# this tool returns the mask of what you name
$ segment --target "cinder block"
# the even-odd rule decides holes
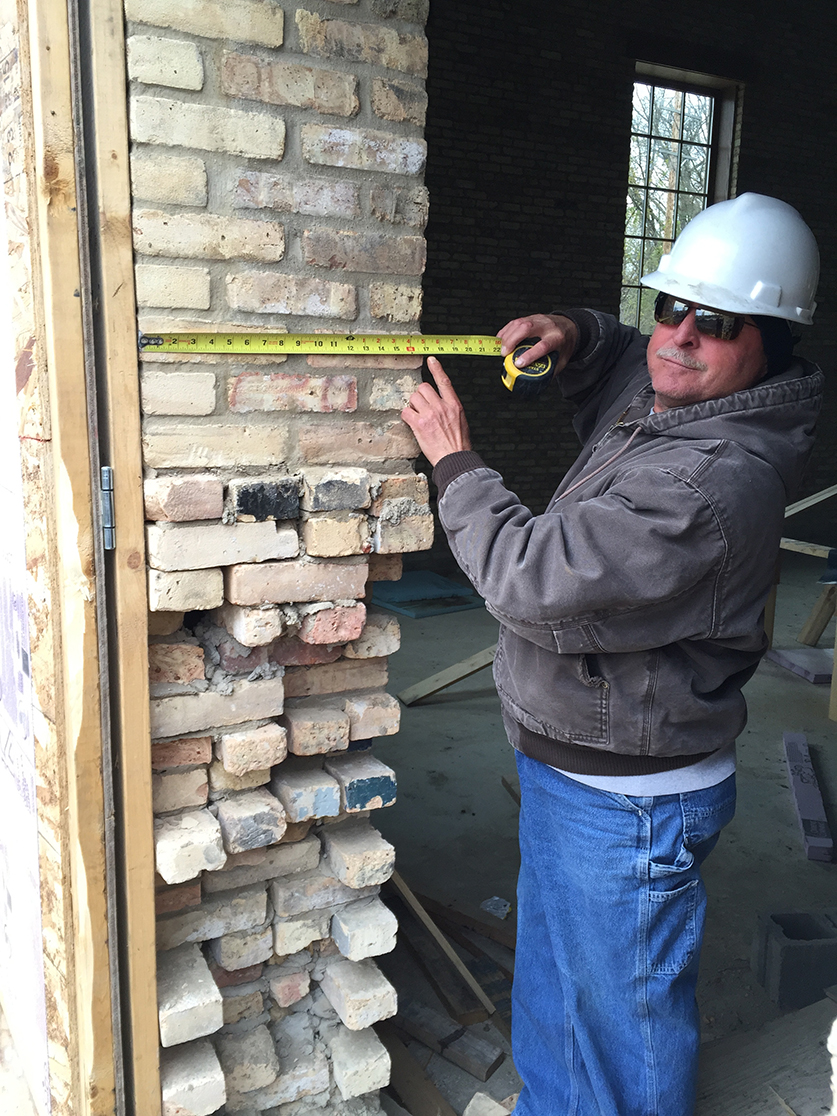
[[[298,636],[301,641],[310,644],[331,645],[345,642],[358,637],[363,629],[366,617],[366,609],[364,604],[360,603],[349,605],[331,605],[325,602],[299,606],[300,622]]]
[[[307,912],[331,908],[347,903],[374,896],[378,892],[378,887],[350,888],[319,868],[311,872],[273,880],[269,885],[269,892],[277,920],[288,919]],[[328,921],[325,922],[326,932],[321,937],[328,937]],[[276,948],[277,953],[283,952]],[[297,949],[305,948],[299,945]]]
[[[264,562],[257,565],[233,565],[226,570],[226,596],[231,603],[243,605],[274,603],[346,600],[363,596],[367,569],[365,561],[316,561],[302,559],[280,562]]]
[[[346,511],[367,508],[371,501],[370,489],[371,485],[371,478],[367,470],[361,468],[319,469],[306,469],[304,476],[301,506],[304,510],[311,512]]]
[[[372,1027],[357,1031],[341,1025],[333,1034],[330,1042],[334,1079],[344,1100],[358,1097],[389,1085],[391,1069],[390,1056]]]
[[[341,693],[350,690],[384,687],[388,679],[386,659],[366,659],[364,660],[341,660],[326,664],[288,668],[284,676],[285,692],[289,698]]]
[[[206,767],[202,767],[183,771],[175,771],[153,774],[152,779],[152,790],[153,812],[157,814],[184,808],[205,806],[208,796],[208,784]]]
[[[218,607],[223,601],[224,590],[222,570],[218,569],[191,570],[171,572],[149,569],[148,576],[149,608],[154,612],[206,610]]]
[[[275,918],[273,927],[274,933],[274,952],[280,957],[305,948],[313,942],[328,937],[331,912],[327,909],[304,912],[293,916]]]
[[[198,945],[187,944],[159,955],[157,961],[157,995],[161,1045],[166,1048],[182,1044],[217,1031],[223,1024],[222,999]]]
[[[189,570],[228,565],[241,562],[259,563],[269,559],[294,558],[299,550],[299,542],[295,527],[288,525],[278,526],[272,522],[258,523],[253,522],[230,525],[165,523],[153,524],[146,527],[148,562],[154,568],[168,571]]]
[[[301,126],[302,153],[305,161],[313,165],[322,165],[406,175],[419,175],[424,169],[427,151],[425,141],[381,131],[355,129],[308,123]]]
[[[764,915],[760,917],[754,945],[752,965],[755,974],[771,999],[783,1011],[794,1010],[807,1006],[822,998],[825,988],[837,983],[837,910],[817,913],[797,912]]]
[[[204,877],[203,886],[206,893],[237,889],[258,882],[313,870],[317,866],[320,856],[320,843],[314,835],[308,835],[293,843],[286,842],[229,856],[223,868]]]
[[[226,1095],[223,1072],[212,1044],[204,1039],[160,1051],[160,1082],[164,1116],[211,1116],[225,1103]]]
[[[359,962],[341,960],[328,965],[320,983],[320,987],[346,1027],[353,1031],[360,1031],[376,1022],[393,1016],[397,1010],[397,1000],[396,991],[371,958]]]
[[[208,768],[209,798],[213,802],[238,792],[252,789],[266,785],[270,781],[271,771],[270,767],[252,770],[240,776],[232,774],[226,770],[220,760],[214,760]]]
[[[284,11],[279,5],[258,0],[240,0],[234,10],[223,0],[181,0],[174,6],[167,0],[126,0],[125,11],[128,20],[181,31],[196,36],[259,44],[268,47],[279,47],[283,43]]]
[[[201,158],[186,156],[176,156],[151,150],[140,150],[131,155],[131,185],[133,198],[158,203],[203,206],[207,205],[207,180],[205,164]]]
[[[213,690],[200,693],[153,699],[151,703],[151,731],[154,738],[176,737],[189,732],[197,732],[215,726],[227,726],[280,715],[283,710],[284,687],[282,677],[252,680],[241,680],[233,683],[231,693],[223,694]]]
[[[144,482],[145,515],[148,520],[189,521],[208,519],[220,519],[223,512],[223,485],[220,479],[212,475],[191,475],[158,477]],[[189,378],[194,378],[194,374],[190,373]]]
[[[254,770],[262,770],[282,762],[287,754],[287,734],[286,729],[275,723],[268,724],[231,733],[221,733],[218,737],[216,747],[217,755],[226,770],[233,775],[240,776]]]
[[[348,749],[350,724],[348,715],[343,711],[319,702],[310,702],[306,699],[299,700],[295,699],[293,703],[287,703],[283,717],[288,732],[288,748],[292,754],[304,756]]]
[[[145,367],[141,373],[140,388],[143,414],[148,415],[209,415],[216,409],[216,382],[214,372],[189,372],[167,371]],[[147,516],[147,518],[170,518],[163,516]],[[193,518],[214,518],[200,515]]]
[[[247,647],[261,647],[272,643],[283,634],[285,618],[283,612],[275,607],[243,606],[226,603],[210,618],[232,635],[238,642]]]
[[[168,741],[163,743],[153,743],[151,749],[152,771],[178,767],[210,764],[212,757],[212,738],[208,736],[200,736]]]
[[[280,160],[284,154],[285,138],[285,123],[283,119],[266,113],[254,113],[212,104],[179,101],[158,97],[137,96],[130,101],[130,130],[133,141],[172,147],[187,147],[263,159]]]
[[[205,676],[204,649],[192,643],[150,643],[148,651],[149,655],[149,684],[172,683],[187,684],[198,680],[203,681]]]
[[[273,844],[280,840],[287,826],[285,813],[279,801],[266,790],[258,789],[244,792],[232,798],[223,799],[215,804],[225,849],[229,853],[236,853]]]
[[[234,971],[238,969],[247,969],[270,958],[273,951],[273,939],[272,922],[255,928],[233,932],[209,941],[209,949],[215,962],[226,971]]]
[[[324,279],[301,277],[266,271],[250,271],[226,276],[226,297],[230,308],[247,312],[296,315],[352,321],[358,316],[357,289],[353,284],[331,282]]]
[[[354,902],[334,913],[331,924],[331,936],[343,956],[352,961],[358,961],[390,952],[395,947],[398,927],[396,916],[377,898]]]
[[[340,813],[340,786],[337,780],[318,768],[309,768],[295,770],[284,765],[274,772],[271,781],[271,791],[281,803],[290,822],[298,822],[313,818],[336,816]]]
[[[204,898],[199,908],[186,910],[176,915],[157,919],[157,950],[173,949],[187,942],[202,942],[262,926],[267,916],[267,896],[265,887],[256,885],[238,891]]]
[[[156,819],[154,824],[156,867],[159,874],[168,884],[181,883],[194,878],[203,870],[212,870],[223,865],[226,858],[222,843],[219,824],[208,810],[203,809],[188,812],[175,816]]]
[[[324,868],[349,887],[356,888],[382,884],[393,874],[395,862],[395,848],[364,819],[352,819],[347,821],[325,827],[322,833],[323,846],[326,857]]]
[[[393,804],[396,797],[396,783],[394,771],[368,753],[325,758],[324,769],[340,784],[343,810],[349,813],[379,808]]]
[[[401,33],[376,23],[364,24],[333,19],[324,19],[315,13],[297,9],[296,17],[301,52],[325,58],[347,58],[353,61],[371,63],[418,76],[427,76],[427,41],[424,36]]]
[[[235,478],[228,482],[226,493],[226,507],[228,518],[243,522],[255,522],[291,520],[298,518],[300,503],[298,478],[289,477]]]
[[[227,1088],[230,1092],[243,1092],[248,1093],[272,1083],[278,1075],[280,1068],[273,1040],[266,1026],[261,1025],[243,1034],[221,1034],[214,1041],[224,1075]]]
[[[368,608],[364,628],[357,638],[348,642],[343,651],[345,657],[353,659],[383,658],[395,653],[400,648],[400,626],[395,616],[380,609]]]
[[[203,87],[204,75],[202,55],[195,43],[158,36],[131,35],[126,39],[128,72],[130,79],[141,83],[182,89],[199,90]]]

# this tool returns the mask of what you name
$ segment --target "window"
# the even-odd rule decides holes
[[[656,269],[660,260],[687,222],[711,202],[728,197],[732,124],[734,117],[734,84],[713,79],[722,88],[702,87],[686,82],[643,74],[634,85],[620,313],[620,320],[649,333],[653,327],[653,291],[639,286],[640,277]],[[733,90],[733,96],[724,97],[725,88]]]

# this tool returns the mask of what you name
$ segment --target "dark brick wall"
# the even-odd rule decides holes
[[[709,72],[745,81],[737,189],[779,195],[799,209],[819,239],[823,265],[816,325],[806,332],[804,349],[833,377],[837,363],[837,134],[837,95],[834,78],[837,55],[837,6],[814,0],[752,4],[747,0],[716,0],[675,10],[640,0],[628,6],[608,0],[558,4],[548,0],[432,0],[428,29],[430,48],[427,181],[431,196],[423,331],[493,333],[513,316],[563,305],[588,305],[614,312],[618,307],[632,87],[636,59]],[[466,405],[476,447],[529,506],[540,511],[576,452],[569,411],[552,391],[538,403],[516,404],[500,383],[500,363],[455,358],[445,362]],[[837,483],[837,392],[831,388],[806,491]],[[828,534],[835,510],[806,529]]]

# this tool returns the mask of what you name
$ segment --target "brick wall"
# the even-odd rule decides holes
[[[543,0],[464,0],[456,4],[433,4],[427,29],[430,47],[427,180],[431,197],[423,325],[426,331],[494,332],[511,318],[530,311],[577,304],[618,311],[632,84],[637,59],[745,80],[737,190],[779,195],[800,210],[819,240],[823,263],[816,327],[805,331],[804,351],[832,374],[837,362],[837,232],[832,218],[837,177],[833,94],[822,86],[822,75],[833,71],[837,11],[810,0],[790,8],[772,0],[762,5],[714,0],[661,21],[660,7],[645,0],[627,6],[609,0],[555,5]],[[569,410],[551,393],[537,403],[514,404],[499,381],[499,366],[459,359],[447,362],[466,403],[476,445],[526,503],[540,511],[576,452]],[[831,390],[807,484],[809,492],[833,484],[837,399]],[[837,534],[822,510],[818,530]]]
[[[389,1080],[389,1058],[370,1026],[395,1012],[395,994],[372,958],[393,948],[395,923],[376,894],[393,869],[394,851],[370,823],[370,812],[395,800],[395,774],[370,751],[373,739],[398,731],[399,705],[387,691],[387,656],[399,647],[398,622],[369,605],[371,582],[399,577],[402,553],[429,547],[433,535],[426,480],[412,472],[417,446],[398,414],[421,374],[413,359],[158,357],[141,362],[149,577],[154,801],[158,878],[158,976],[164,1100],[179,1112],[297,1112],[310,1105],[327,1116],[378,1112],[377,1090]],[[425,254],[426,0],[317,0],[299,7],[266,0],[206,0],[202,4],[126,0],[137,293],[142,332],[197,329],[359,332],[418,328]]]

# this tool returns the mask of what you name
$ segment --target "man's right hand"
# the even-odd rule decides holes
[[[517,367],[525,367],[547,353],[557,353],[556,372],[560,372],[571,359],[578,342],[578,329],[575,323],[562,315],[536,314],[510,321],[496,334],[502,343],[502,353],[504,357],[526,339],[534,337],[540,339],[529,350],[516,360]]]

